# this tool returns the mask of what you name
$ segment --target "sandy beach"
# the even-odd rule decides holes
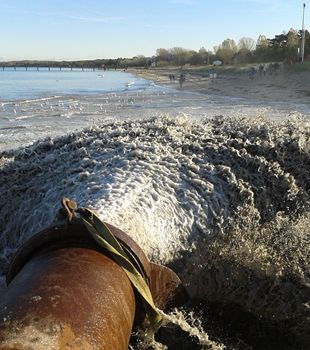
[[[281,102],[301,104],[310,104],[310,72],[290,73],[281,68],[277,74],[263,76],[261,79],[257,73],[253,80],[250,80],[246,71],[241,73],[218,73],[215,79],[210,78],[210,74],[188,68],[183,71],[186,75],[186,79],[183,85],[182,90],[197,92],[204,94],[225,96],[249,99],[258,102]],[[136,69],[131,71],[139,76],[154,81],[155,84],[172,86],[177,89],[181,90],[178,79],[181,73],[180,68],[154,68],[150,69]],[[170,73],[175,75],[175,80],[171,81],[169,78]]]
[[[258,116],[274,120],[282,120],[294,117],[305,117],[308,121],[310,113],[310,75],[305,73],[291,74],[281,71],[276,75],[263,77],[261,80],[257,75],[254,80],[249,80],[247,73],[218,73],[216,78],[212,79],[208,73],[188,68],[184,71],[186,78],[182,88],[179,84],[180,68],[170,69],[144,69],[128,70],[122,85],[119,91],[106,92],[100,84],[102,91],[96,90],[92,94],[56,93],[34,95],[33,97],[8,100],[3,100],[0,104],[0,150],[5,150],[29,144],[46,137],[54,137],[112,120],[139,119],[151,118],[160,116],[185,117],[191,120],[203,118],[212,118],[219,115],[227,117],[249,117],[254,118]],[[104,80],[95,73],[93,81],[103,84]],[[169,75],[175,75],[175,80],[170,80]],[[38,80],[38,86],[44,89]],[[127,81],[132,84],[127,86]]]

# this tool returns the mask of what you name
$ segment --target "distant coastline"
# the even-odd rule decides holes
[[[279,64],[280,68],[276,74],[271,75],[267,74],[260,78],[258,71],[259,65],[263,64],[266,68],[270,63],[260,63],[225,65],[220,66],[206,65],[186,65],[158,67],[147,65],[143,66],[136,58],[128,59],[106,59],[63,61],[37,60],[25,60],[1,62],[0,66],[0,70],[10,69],[26,69],[71,70],[114,70],[130,72],[145,79],[153,81],[157,84],[170,86],[180,90],[179,79],[180,74],[184,73],[186,77],[181,89],[205,94],[220,95],[259,101],[257,102],[281,102],[285,102],[310,105],[310,62],[306,62],[302,65],[298,64],[287,65]],[[249,80],[248,71],[251,66],[256,67],[256,74],[253,80]],[[142,62],[150,61],[151,58],[141,57]],[[176,79],[172,80],[169,78],[172,74]],[[127,63],[135,65],[129,67]]]
[[[120,59],[96,59],[94,60],[74,60],[68,61],[60,60],[62,61],[42,60],[16,60],[6,61],[0,62],[0,69],[7,68],[27,67],[30,68],[44,68],[48,67],[53,68],[69,68],[75,69],[73,68],[88,69],[114,69],[120,67]]]

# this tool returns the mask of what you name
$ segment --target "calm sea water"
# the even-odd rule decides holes
[[[65,69],[61,70],[51,69],[49,72],[46,68],[38,71],[35,69],[29,69],[26,71],[23,67],[16,70],[0,70],[0,101],[30,99],[52,95],[79,94],[93,94],[105,92],[118,92],[128,90],[137,90],[142,89],[150,85],[150,82],[135,76],[129,73],[116,71],[107,71],[73,70]]]

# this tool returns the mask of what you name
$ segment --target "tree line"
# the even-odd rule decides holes
[[[298,62],[300,58],[301,37],[302,35],[301,31],[291,29],[287,32],[276,36],[270,40],[265,35],[260,35],[256,42],[253,38],[242,37],[237,43],[231,39],[226,39],[219,45],[214,47],[213,51],[207,50],[202,46],[198,51],[186,49],[181,47],[174,47],[169,49],[163,48],[157,49],[156,54],[151,57],[147,57],[140,55],[130,58],[104,59],[91,60],[69,61],[18,61],[2,62],[0,66],[7,67],[21,66],[34,67],[51,67],[74,68],[107,69],[124,69],[132,67],[149,67],[153,65],[159,66],[180,65],[206,65],[218,60],[226,64],[254,63],[259,62],[268,62],[272,61],[292,63]],[[305,31],[305,58],[310,54],[310,34],[308,30]]]
[[[270,39],[261,34],[255,43],[254,39],[245,37],[240,39],[238,43],[231,39],[226,39],[219,45],[214,47],[214,51],[208,51],[203,47],[198,51],[190,50],[179,47],[168,49],[161,48],[157,49],[156,56],[157,65],[181,65],[188,64],[192,65],[203,64],[209,64],[216,60],[220,60],[225,64],[254,63],[257,62],[284,61],[288,63],[294,63],[300,61],[300,55],[301,39],[302,33],[291,28],[287,33],[283,33]],[[305,57],[310,54],[310,33],[306,29],[305,34]]]

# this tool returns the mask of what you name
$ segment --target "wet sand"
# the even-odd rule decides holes
[[[243,98],[260,102],[281,102],[301,104],[310,104],[310,72],[289,73],[282,68],[277,75],[267,75],[260,78],[257,73],[253,81],[249,79],[246,71],[241,73],[218,73],[215,79],[210,79],[210,74],[192,69],[183,69],[186,75],[186,79],[181,89],[211,95],[216,95]],[[140,76],[153,81],[157,84],[171,86],[177,89],[181,90],[180,86],[178,80],[180,73],[180,68],[170,68],[160,69],[154,68],[152,69],[135,69],[130,71]],[[175,75],[175,81],[170,81],[169,77],[170,73]]]

